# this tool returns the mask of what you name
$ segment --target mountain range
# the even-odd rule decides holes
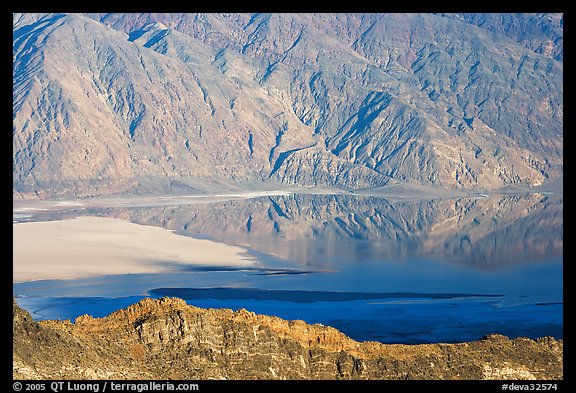
[[[406,345],[354,341],[336,329],[318,324],[311,325],[299,320],[287,320],[253,313],[244,309],[203,309],[187,305],[184,300],[174,298],[146,299],[102,318],[94,318],[88,315],[79,316],[72,324],[69,320],[37,322],[13,300],[13,379],[68,380],[97,379],[131,380],[340,380],[346,379],[409,380],[561,380],[563,376],[563,340],[545,337],[534,340],[523,338],[510,339],[497,333],[469,343]]]
[[[20,198],[74,197],[135,193],[187,193],[227,189],[311,187],[351,190],[371,189],[397,185],[455,190],[496,190],[506,186],[537,187],[563,176],[563,14],[174,14],[25,14],[13,14],[13,196]]]

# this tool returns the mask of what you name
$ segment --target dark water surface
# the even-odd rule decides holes
[[[261,262],[252,268],[193,266],[185,269],[166,260],[167,273],[122,275],[70,280],[50,280],[14,284],[13,290],[19,304],[31,312],[36,319],[71,319],[86,313],[100,317],[145,297],[177,296],[198,307],[245,308],[254,312],[334,326],[355,339],[399,343],[454,342],[474,340],[491,333],[535,338],[548,335],[561,338],[563,326],[563,199],[561,195],[496,195],[487,197],[431,200],[390,200],[378,197],[346,195],[312,195],[296,194],[174,206],[87,208],[18,217],[22,221],[70,218],[81,215],[116,217],[140,224],[164,227],[183,235],[205,238],[245,247]]]

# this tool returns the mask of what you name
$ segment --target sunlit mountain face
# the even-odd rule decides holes
[[[402,184],[457,190],[492,190],[511,185],[532,188],[563,175],[563,15],[552,14],[277,14],[13,14],[13,189],[15,197],[91,196],[121,193],[189,193],[227,189],[293,186],[362,189]]]

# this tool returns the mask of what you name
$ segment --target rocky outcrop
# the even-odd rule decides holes
[[[521,338],[512,340],[500,335],[491,335],[474,342],[457,344],[393,345],[374,342],[357,342],[331,327],[307,324],[302,321],[289,321],[270,316],[258,315],[245,310],[203,309],[187,305],[182,299],[164,298],[158,300],[146,299],[99,320],[86,315],[74,321],[45,321],[37,323],[13,301],[13,375],[15,379],[541,379],[563,379],[563,342],[549,337],[536,340]]]

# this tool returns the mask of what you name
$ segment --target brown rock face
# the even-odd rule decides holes
[[[73,324],[68,321],[46,321],[37,323],[14,302],[13,313],[13,378],[18,379],[475,379],[563,379],[563,341],[547,337],[536,340],[521,338],[512,340],[500,335],[490,335],[476,342],[457,344],[389,345],[373,342],[356,342],[333,328],[320,325],[310,325],[302,321],[288,321],[274,317],[254,314],[243,309],[234,312],[228,309],[202,309],[187,305],[182,299],[164,298],[158,300],[146,299],[101,319],[84,316],[77,318]]]

